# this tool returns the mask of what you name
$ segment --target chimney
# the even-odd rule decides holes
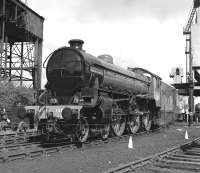
[[[68,42],[69,43],[71,48],[73,48],[77,49],[82,50],[82,47],[84,43],[84,41],[79,39],[73,39]]]

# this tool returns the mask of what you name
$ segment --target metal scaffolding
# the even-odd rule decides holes
[[[192,44],[192,35],[191,26],[197,21],[195,20],[194,20],[197,13],[197,9],[199,9],[200,7],[200,0],[193,0],[193,5],[191,10],[189,14],[189,17],[185,26],[183,29],[183,33],[186,37],[186,45],[185,49],[186,61],[186,83],[174,84],[174,85],[178,90],[179,88],[179,94],[189,96],[188,102],[189,104],[189,110],[190,112],[194,112],[194,96],[200,96],[200,88],[199,90],[200,83],[199,81],[195,82],[194,77],[195,76],[200,79],[200,75],[196,70],[200,68],[200,67],[195,67],[194,69],[193,63]]]
[[[44,18],[25,5],[25,4],[18,0],[0,0],[0,76],[1,80],[5,80],[10,81],[14,83],[19,86],[32,87],[35,89],[41,89],[41,81],[42,59],[42,52],[43,30],[43,26]]]

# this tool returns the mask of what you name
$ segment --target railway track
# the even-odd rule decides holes
[[[28,130],[30,131],[23,132],[19,132],[13,131],[9,133],[5,132],[0,134],[0,146],[2,146],[14,144],[26,143],[30,141],[29,140],[32,136],[32,138],[40,136],[40,134],[39,134],[34,130]],[[137,133],[134,135],[139,135],[143,133],[149,133],[147,132],[139,132],[141,133]],[[119,138],[123,138],[126,136],[121,136],[123,137],[117,137]],[[111,139],[113,140],[116,138],[114,137]],[[179,125],[182,126],[187,126],[185,125]],[[199,125],[196,127],[200,127]],[[150,133],[152,132],[151,130]],[[165,128],[164,126],[163,128]]]
[[[80,144],[69,142],[61,141],[63,142],[51,143],[47,143],[33,142],[29,143],[13,144],[0,146],[0,163],[3,163],[21,159],[30,158],[34,158],[39,157],[43,155],[45,156],[49,156],[56,153],[61,153],[67,150],[72,150],[82,148],[80,149],[85,149],[98,146],[103,146],[107,144],[118,142],[127,142],[129,138],[130,134],[128,134],[118,137],[113,137],[106,139],[108,140],[103,140],[98,138],[94,139],[92,139],[82,144]],[[148,131],[144,131],[139,133],[134,134],[134,136],[137,136],[151,133],[158,132],[158,131],[163,128],[158,128],[153,130],[146,132]]]
[[[154,172],[163,173],[173,173],[177,172],[178,173],[182,172],[185,173],[200,172],[200,137],[199,137],[195,139],[182,145],[176,146],[163,152],[150,156],[135,162],[131,162],[109,170],[103,173],[130,173],[134,172],[141,173],[156,173]]]
[[[15,144],[21,143],[28,142],[28,140],[32,137],[36,137],[40,134],[37,134],[37,132],[33,130],[32,131],[22,132],[15,132],[0,134],[0,146],[4,145]]]

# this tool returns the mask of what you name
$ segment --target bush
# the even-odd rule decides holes
[[[34,103],[35,102],[34,95],[34,90],[29,88],[21,87],[17,87],[12,84],[13,83],[4,82],[0,82],[0,104],[4,106],[6,108],[8,115],[11,120],[12,121],[17,122],[19,121],[18,118],[15,113],[16,113],[16,108],[18,103],[20,103],[25,106],[26,105],[30,105]]]

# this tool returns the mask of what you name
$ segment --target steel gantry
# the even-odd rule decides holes
[[[190,112],[194,112],[194,95],[196,96],[200,96],[200,92],[199,88],[200,84],[198,80],[197,80],[198,76],[199,75],[199,80],[200,79],[200,75],[198,73],[197,70],[198,69],[200,68],[199,66],[194,67],[193,60],[193,54],[192,39],[192,35],[191,26],[192,28],[193,24],[197,24],[197,16],[196,18],[196,20],[194,20],[195,18],[197,15],[197,10],[199,10],[200,4],[200,0],[193,0],[193,5],[189,15],[189,17],[183,30],[183,33],[186,37],[186,46],[185,50],[186,58],[186,83],[174,84],[174,85],[178,90],[179,88],[179,94],[189,96],[188,102],[189,104],[189,110]],[[197,81],[194,80],[194,76]],[[194,75],[193,73],[194,70]]]
[[[35,89],[41,89],[41,81],[42,59],[42,53],[43,31],[43,26],[44,18],[35,12],[19,0],[0,0],[0,76],[1,80],[7,80],[12,82],[19,86],[32,87]]]

